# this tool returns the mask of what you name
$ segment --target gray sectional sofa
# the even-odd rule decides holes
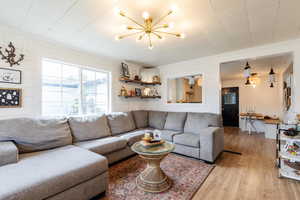
[[[214,162],[217,157],[223,150],[223,131],[219,115],[207,113],[183,113],[152,111],[133,111],[125,113],[116,113],[100,116],[72,117],[68,118],[42,119],[19,118],[0,121],[0,178],[1,182],[0,193],[0,200],[39,200],[43,199],[58,200],[87,200],[101,193],[105,192],[108,184],[108,165],[135,154],[131,151],[130,146],[141,139],[146,131],[156,129],[161,130],[163,139],[176,144],[174,152],[211,162]]]

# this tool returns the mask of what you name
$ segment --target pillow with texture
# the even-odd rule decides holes
[[[0,120],[0,141],[13,141],[19,149],[19,153],[26,153],[44,150],[50,149],[63,146],[72,144],[72,137],[70,129],[68,124],[67,119],[45,119],[23,118],[17,118],[13,119]]]
[[[166,120],[164,127],[164,129],[170,130],[183,131],[184,126],[187,114],[188,113],[182,112],[168,112]]]
[[[100,116],[92,116],[74,117],[70,117],[69,120],[69,124],[72,132],[73,138],[73,142],[77,142],[89,140],[93,139],[97,139],[107,137],[111,135],[107,120],[107,117],[104,115]]]
[[[132,111],[133,117],[135,122],[136,128],[145,128],[149,126],[148,113],[148,111],[138,110],[140,111]]]
[[[163,129],[164,127],[167,115],[167,112],[155,111],[149,111],[149,126],[152,128],[159,129]]]
[[[136,129],[136,127],[131,112],[126,112],[124,113],[120,112],[118,113],[114,113],[107,115],[108,119],[108,123],[110,127],[112,135],[118,135],[122,133],[128,132],[132,130]]]

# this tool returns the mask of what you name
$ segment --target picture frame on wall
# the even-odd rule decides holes
[[[142,92],[140,88],[135,88],[136,97],[137,96],[142,96]]]
[[[19,70],[3,68],[0,68],[0,83],[18,84],[20,84],[22,83],[22,72]]]
[[[129,68],[127,64],[126,63],[122,63],[121,65],[122,71],[122,76],[125,77],[130,78]]]
[[[18,88],[0,88],[0,108],[17,108],[22,106],[22,89]]]

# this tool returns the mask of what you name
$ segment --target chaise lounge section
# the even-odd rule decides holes
[[[132,144],[140,140],[146,131],[160,130],[162,139],[177,144],[174,152],[213,163],[223,149],[223,130],[221,124],[221,119],[219,115],[210,113],[194,113],[149,111],[141,110],[123,113],[114,113],[106,115],[48,119],[40,119],[22,118],[1,120],[0,125],[0,180],[6,183],[0,186],[0,200],[24,200],[29,199],[33,200],[48,199],[59,200],[63,199],[86,200],[105,192],[108,184],[108,165],[121,160],[135,154],[130,148]]]

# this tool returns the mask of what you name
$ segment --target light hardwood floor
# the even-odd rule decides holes
[[[275,140],[267,139],[266,140],[262,134],[249,135],[238,130],[238,128],[225,128],[225,149],[235,151],[241,152],[242,156],[227,153],[223,153],[217,161],[215,168],[194,196],[193,200],[275,200],[295,200],[300,199],[300,182],[288,179],[278,178],[278,171],[275,165],[275,151],[276,147]]]

